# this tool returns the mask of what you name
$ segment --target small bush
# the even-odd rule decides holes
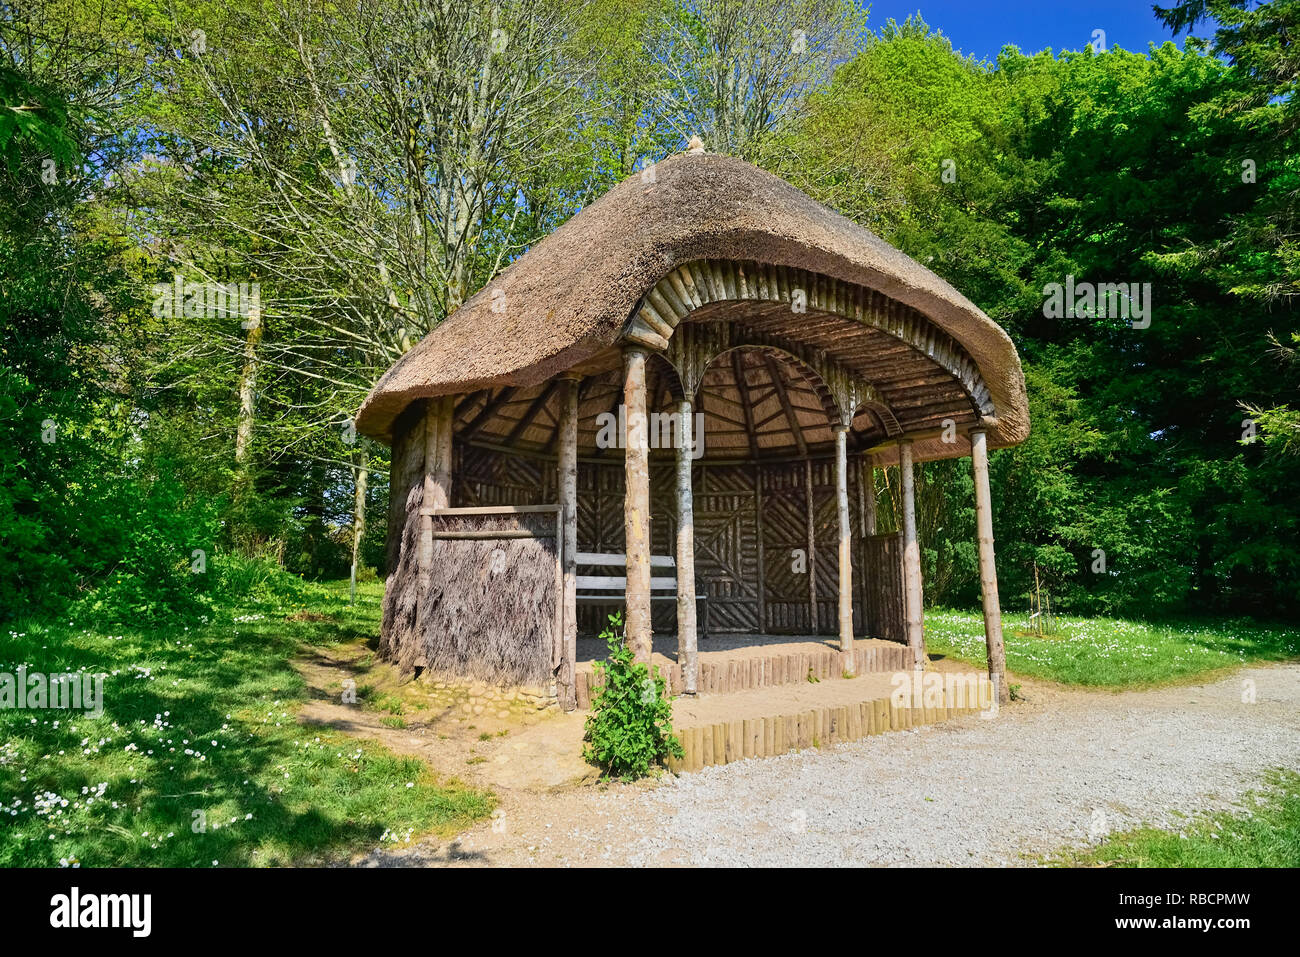
[[[685,756],[680,743],[671,732],[671,705],[666,696],[666,683],[656,667],[652,673],[646,665],[635,662],[622,633],[622,614],[610,615],[610,625],[601,634],[609,650],[609,661],[596,663],[597,678],[605,678],[593,696],[593,712],[586,720],[584,759],[600,767],[611,777],[631,779],[645,776],[653,765],[660,763],[669,755],[679,758]]]
[[[89,587],[73,608],[73,618],[86,624],[140,622],[193,621],[210,612],[214,595],[213,578],[207,571],[220,525],[220,503],[191,496],[166,469],[155,476],[95,476],[79,530],[86,542],[78,562],[86,568]]]
[[[272,559],[261,557],[249,557],[236,553],[218,553],[211,563],[214,574],[215,593],[226,602],[273,607],[303,605],[325,599],[328,594],[322,586],[304,580],[286,570]]]

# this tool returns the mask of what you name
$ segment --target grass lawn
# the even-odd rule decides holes
[[[75,711],[0,709],[0,866],[234,866],[303,863],[414,835],[456,832],[494,809],[491,796],[435,775],[424,764],[338,734],[304,728],[294,718],[305,686],[289,662],[304,643],[321,645],[378,633],[380,584],[363,585],[355,607],[347,603],[346,586],[309,586],[293,600],[272,598],[220,613],[200,627],[88,629],[62,624],[8,624],[0,635],[0,672],[104,672],[102,716]]]
[[[1291,659],[1300,656],[1300,630],[1262,625],[1245,620],[1151,623],[1105,618],[1060,618],[1058,634],[1050,638],[1020,634],[1029,627],[1026,615],[1003,615],[1003,630],[1009,672],[1074,685],[1123,688],[1141,687],[1196,677],[1250,663]],[[925,613],[927,651],[987,666],[982,614],[936,608]]]
[[[1147,828],[1112,835],[1095,848],[1065,855],[1051,862],[1068,866],[1168,867],[1300,867],[1300,774],[1281,770],[1271,777],[1268,789],[1247,802],[1251,809],[1242,814],[1218,813],[1192,822],[1180,833]]]

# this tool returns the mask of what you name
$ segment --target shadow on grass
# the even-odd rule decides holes
[[[410,835],[455,833],[493,810],[490,796],[453,783],[440,783],[423,763],[347,737],[341,731],[303,727],[294,714],[308,691],[290,661],[307,644],[349,642],[378,631],[378,596],[353,606],[337,599],[322,603],[329,620],[286,620],[286,609],[263,606],[203,626],[100,631],[57,625],[10,626],[0,638],[0,671],[14,672],[23,663],[29,672],[104,674],[102,716],[67,711],[7,709],[0,713],[0,793],[6,794],[5,827],[0,830],[0,865],[52,866],[64,861],[89,866],[208,866],[284,864],[333,856]]]

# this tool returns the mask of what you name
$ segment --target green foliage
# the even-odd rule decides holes
[[[1293,771],[1280,769],[1269,774],[1265,789],[1248,795],[1241,809],[1198,816],[1175,831],[1143,828],[1111,835],[1098,848],[1062,855],[1050,862],[1067,866],[1171,867],[1184,868],[1295,868],[1300,866],[1300,776]]]
[[[1042,637],[1032,631],[1026,614],[1003,613],[1003,631],[1009,672],[1074,685],[1116,688],[1136,688],[1203,677],[1251,663],[1286,660],[1300,655],[1300,632],[1280,624],[1261,624],[1244,618],[1149,621],[1102,617],[1059,617],[1057,634]],[[927,650],[983,666],[987,661],[982,616],[978,613],[933,608],[926,613]]]
[[[622,613],[617,613],[609,617],[609,624],[600,637],[606,641],[609,653],[608,662],[596,662],[597,676],[604,679],[593,696],[592,712],[586,720],[584,758],[600,767],[610,776],[623,779],[641,778],[669,755],[680,758],[684,755],[681,744],[671,730],[671,704],[667,697],[665,680],[655,667],[653,674],[645,664],[635,662],[622,634]]]
[[[110,624],[132,621],[194,620],[209,607],[211,584],[209,564],[216,554],[214,545],[220,522],[219,502],[189,500],[183,488],[165,473],[150,480],[89,482],[86,498],[89,506],[82,515],[81,540],[95,547],[86,557],[99,583],[74,608],[75,619],[89,623]]]
[[[0,828],[0,866],[54,867],[63,862],[88,867],[198,867],[279,866],[337,860],[351,852],[426,834],[451,835],[492,813],[491,795],[437,778],[425,763],[323,728],[305,734],[295,712],[307,699],[306,685],[292,663],[305,644],[320,646],[376,633],[380,611],[380,589],[370,586],[350,605],[345,584],[311,594],[312,610],[326,613],[327,621],[297,621],[291,601],[269,600],[216,607],[210,625],[126,623],[109,630],[35,621],[15,623],[0,633],[0,670],[12,673],[21,662],[32,672],[104,674],[101,715],[0,708],[0,789],[6,796],[5,826]]]
[[[1211,57],[1194,41],[1180,51],[1171,42],[1142,54],[1124,51],[1023,55],[1008,49],[992,65],[961,57],[919,19],[887,24],[809,100],[808,109],[774,141],[766,162],[950,280],[1010,332],[1023,358],[1033,431],[1023,446],[992,453],[995,532],[1004,605],[1018,606],[1037,569],[1062,610],[1091,614],[1200,612],[1275,615],[1300,613],[1300,528],[1293,503],[1300,499],[1300,476],[1279,454],[1293,445],[1300,364],[1274,361],[1296,323],[1292,242],[1299,170],[1294,132],[1281,116],[1295,114],[1289,48],[1260,24],[1286,22],[1300,4],[1273,1],[1246,15],[1231,1],[1215,2],[1240,29],[1216,42],[1253,45],[1257,65]],[[918,525],[929,601],[969,602],[977,596],[965,463],[931,463],[918,472]],[[1150,282],[1153,305],[1149,329],[1095,316],[1048,318],[1042,288],[1070,276],[1081,282]],[[1255,417],[1262,441],[1242,444],[1244,414]],[[1250,158],[1259,176],[1244,176]]]

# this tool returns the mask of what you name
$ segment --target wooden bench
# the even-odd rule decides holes
[[[622,602],[626,587],[626,576],[603,576],[578,574],[576,578],[577,602],[617,604]],[[651,601],[677,601],[677,580],[675,576],[653,577],[656,569],[675,569],[675,560],[670,556],[651,556]],[[597,567],[626,565],[626,555],[613,553],[591,553],[577,552],[575,563],[579,569]],[[696,594],[695,599],[703,605],[700,617],[700,637],[707,637],[708,624],[707,603],[707,594]]]

